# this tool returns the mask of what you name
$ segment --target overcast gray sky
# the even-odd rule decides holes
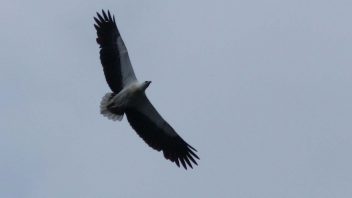
[[[324,197],[352,198],[352,132],[352,22],[352,1],[302,0],[289,1],[277,0],[190,1],[104,0],[88,1],[82,0],[38,1],[1,0],[0,63],[0,198],[60,198],[171,197],[301,198]],[[111,10],[115,15],[119,29],[127,46],[137,77],[141,80],[153,80],[147,91],[147,95],[162,115],[184,139],[197,149],[200,157],[199,166],[192,170],[184,171],[163,158],[162,154],[151,149],[137,136],[125,119],[121,122],[112,122],[99,114],[99,104],[102,97],[109,89],[105,81],[98,56],[98,47],[95,41],[96,33],[93,27],[93,16],[103,8]]]

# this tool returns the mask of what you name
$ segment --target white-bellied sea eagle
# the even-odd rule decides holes
[[[164,157],[169,160],[176,163],[180,168],[180,163],[187,170],[187,165],[192,168],[192,163],[197,165],[196,159],[200,158],[195,154],[196,150],[181,138],[175,131],[162,117],[153,106],[145,94],[146,88],[150,85],[151,81],[138,82],[132,67],[127,50],[116,25],[115,18],[109,12],[102,10],[102,14],[97,13],[97,17],[94,17],[95,22],[94,26],[97,32],[97,38],[96,40],[100,47],[100,58],[103,68],[106,80],[112,92],[105,95],[102,100],[100,106],[100,110],[101,114],[112,120],[122,120],[124,114],[126,114],[128,122],[137,133],[149,146],[158,151],[163,151]]]

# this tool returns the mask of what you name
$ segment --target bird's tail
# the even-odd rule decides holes
[[[100,113],[104,116],[111,120],[116,121],[116,120],[121,121],[123,117],[124,114],[125,113],[117,108],[112,107],[111,99],[116,95],[113,93],[106,93],[102,100],[100,104]]]

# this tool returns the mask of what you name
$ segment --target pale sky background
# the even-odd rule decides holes
[[[217,1],[161,0],[98,0],[94,1],[80,0],[38,1],[1,0],[0,63],[0,198],[91,198],[142,197],[271,198],[352,198],[352,11],[352,1],[304,0],[221,0]],[[125,119],[121,122],[112,122],[99,114],[99,104],[102,97],[109,89],[105,81],[98,56],[98,46],[95,41],[96,33],[93,27],[93,16],[103,8],[111,10],[115,15],[120,31],[128,49],[137,77],[141,80],[153,80],[147,91],[147,95],[162,115],[186,141],[196,148],[201,159],[196,169],[184,171],[162,157],[162,153],[152,150],[135,133]]]

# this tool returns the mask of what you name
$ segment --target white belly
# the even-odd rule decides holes
[[[130,85],[122,90],[111,99],[111,102],[114,107],[126,108],[127,107],[131,104],[138,95],[142,93],[142,90],[139,83],[134,83]]]
[[[101,102],[100,109],[101,114],[108,118],[108,119],[121,121],[122,120],[125,109],[129,107],[129,106],[133,106],[134,102],[138,100],[139,95],[143,94],[144,90],[141,84],[137,83],[134,83],[120,91],[119,93],[115,95],[114,93],[107,93],[103,98]]]

